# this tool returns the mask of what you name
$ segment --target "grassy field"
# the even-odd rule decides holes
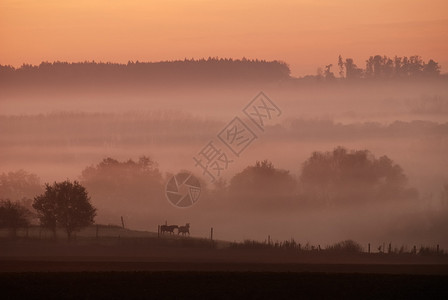
[[[130,230],[115,226],[100,225],[89,227],[78,233],[74,239],[69,241],[64,237],[63,232],[59,232],[56,240],[49,231],[34,227],[19,231],[17,238],[8,238],[8,231],[0,232],[0,262],[28,261],[91,262],[106,262],[182,263],[243,264],[361,264],[367,265],[372,264],[379,265],[383,264],[406,265],[430,265],[441,266],[448,265],[448,255],[442,250],[421,251],[416,253],[407,252],[371,253],[356,251],[333,251],[306,246],[298,247],[298,243],[285,242],[278,244],[269,244],[265,242],[246,241],[238,243],[201,238],[166,234],[162,235],[152,232]],[[24,270],[23,265],[17,265]],[[141,271],[151,271],[145,268]],[[9,271],[14,271],[13,266]]]

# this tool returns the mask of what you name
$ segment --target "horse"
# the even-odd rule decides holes
[[[184,226],[182,226],[178,227],[178,234],[182,233],[182,235],[186,235],[187,232],[189,236],[190,235],[189,228],[190,228],[190,224],[188,223]]]
[[[180,228],[176,225],[161,225],[160,227],[160,231],[163,235],[165,232],[169,232],[170,234],[174,234],[174,229],[176,229]]]

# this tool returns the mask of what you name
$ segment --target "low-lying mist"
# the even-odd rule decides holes
[[[419,83],[387,82],[371,84],[363,83],[285,86],[270,84],[262,90],[282,109],[282,116],[273,124],[269,124],[253,143],[221,173],[219,184],[212,184],[192,158],[236,116],[242,116],[241,110],[259,91],[255,87],[234,89],[183,87],[179,90],[155,91],[151,90],[121,91],[110,93],[97,91],[53,92],[45,93],[9,92],[0,97],[0,166],[4,176],[21,169],[40,176],[40,184],[68,179],[78,180],[87,187],[92,202],[98,209],[97,223],[119,224],[122,215],[128,228],[156,231],[159,224],[191,224],[191,235],[207,237],[212,226],[217,239],[235,240],[250,239],[265,240],[269,234],[272,240],[294,239],[324,246],[345,239],[353,239],[373,247],[390,242],[395,246],[421,244],[438,244],[448,248],[448,199],[444,185],[448,183],[448,122],[448,89],[439,81]],[[350,151],[366,150],[377,159],[386,156],[401,169],[406,179],[403,189],[413,190],[400,196],[383,197],[373,191],[384,179],[367,188],[359,184],[344,183],[344,195],[356,189],[358,193],[347,202],[319,201],[314,197],[303,198],[303,164],[316,152],[330,152],[340,146]],[[233,178],[243,175],[246,168],[264,160],[271,162],[274,169],[287,174],[291,182],[274,191],[270,197],[240,197],[231,191]],[[164,190],[168,176],[182,170],[189,170],[202,180],[203,186],[201,198],[194,206],[184,209],[175,208],[165,199]],[[124,169],[117,168],[116,180],[102,186],[87,175],[89,170],[95,170],[108,157],[120,166],[131,160],[136,166],[143,155],[155,163],[141,178],[120,177]],[[359,169],[353,178],[366,175]],[[243,183],[240,188],[243,192],[249,185]],[[268,180],[264,185],[269,189],[272,181]],[[109,170],[99,177],[114,174]]]

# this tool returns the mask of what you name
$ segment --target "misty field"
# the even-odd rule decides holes
[[[146,87],[145,81],[110,84],[107,80],[97,85],[67,82],[59,89],[57,84],[49,80],[41,84],[23,83],[27,90],[11,84],[0,98],[0,129],[0,164],[5,175],[22,169],[38,177],[39,185],[69,178],[85,184],[94,205],[98,210],[96,221],[103,224],[120,225],[120,216],[124,217],[127,227],[140,230],[153,230],[166,221],[181,224],[191,223],[195,236],[207,237],[211,227],[215,227],[217,238],[231,240],[255,239],[264,241],[269,234],[274,239],[283,240],[293,238],[324,245],[347,239],[378,245],[391,242],[397,245],[440,245],[446,248],[447,204],[444,187],[447,181],[448,128],[446,123],[448,112],[446,78],[441,76],[433,79],[343,81],[331,82],[290,78],[281,83],[216,82],[211,86],[199,80],[179,85],[167,80],[168,86],[154,84]],[[322,188],[326,181],[315,189],[327,193],[318,197],[303,197],[303,165],[313,154],[331,152],[339,147],[352,151],[365,151],[376,159],[387,156],[397,168],[401,168],[406,181],[399,187],[404,193],[391,194],[380,186],[387,181],[383,176],[366,189],[361,182],[347,184],[338,191]],[[267,125],[264,132],[236,159],[221,174],[221,186],[215,186],[192,159],[233,118],[242,114],[242,108],[260,92],[259,86],[284,112],[276,122]],[[268,179],[268,198],[261,201],[259,195],[243,195],[249,187],[240,181],[241,187],[234,196],[228,192],[236,175],[264,160],[270,161],[276,170],[287,172],[295,183],[274,188],[274,180]],[[203,193],[195,207],[187,211],[175,210],[167,201],[163,191],[168,176],[181,170],[189,170],[202,179]],[[150,158],[151,173],[137,175],[128,165],[138,166],[140,157]],[[40,190],[36,189],[28,193],[8,196],[17,200],[34,198]],[[351,173],[354,179],[361,178],[356,172],[363,172],[362,168]],[[115,171],[99,167],[102,165],[116,166]]]

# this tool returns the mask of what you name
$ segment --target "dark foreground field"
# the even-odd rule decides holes
[[[84,261],[73,258],[71,261],[57,260],[38,261],[34,260],[16,260],[0,261],[0,283],[1,299],[180,299],[188,298],[197,299],[448,299],[448,267],[444,264],[373,264],[293,263],[195,262],[170,262],[132,261],[128,258],[117,259],[113,261]]]
[[[1,293],[2,299],[26,299],[35,298],[58,299],[174,299],[192,298],[197,299],[322,299],[448,299],[448,277],[436,275],[409,275],[313,273],[279,272],[73,272],[71,273],[0,273],[0,280]]]
[[[337,253],[321,251],[299,251],[295,249],[265,248],[259,249],[235,248],[223,243],[219,244],[188,238],[165,237],[161,239],[145,237],[141,238],[121,238],[79,239],[75,241],[26,239],[10,240],[0,240],[0,299],[181,299],[185,298],[202,299],[369,299],[448,299],[448,256],[442,253],[434,255],[367,253]]]

